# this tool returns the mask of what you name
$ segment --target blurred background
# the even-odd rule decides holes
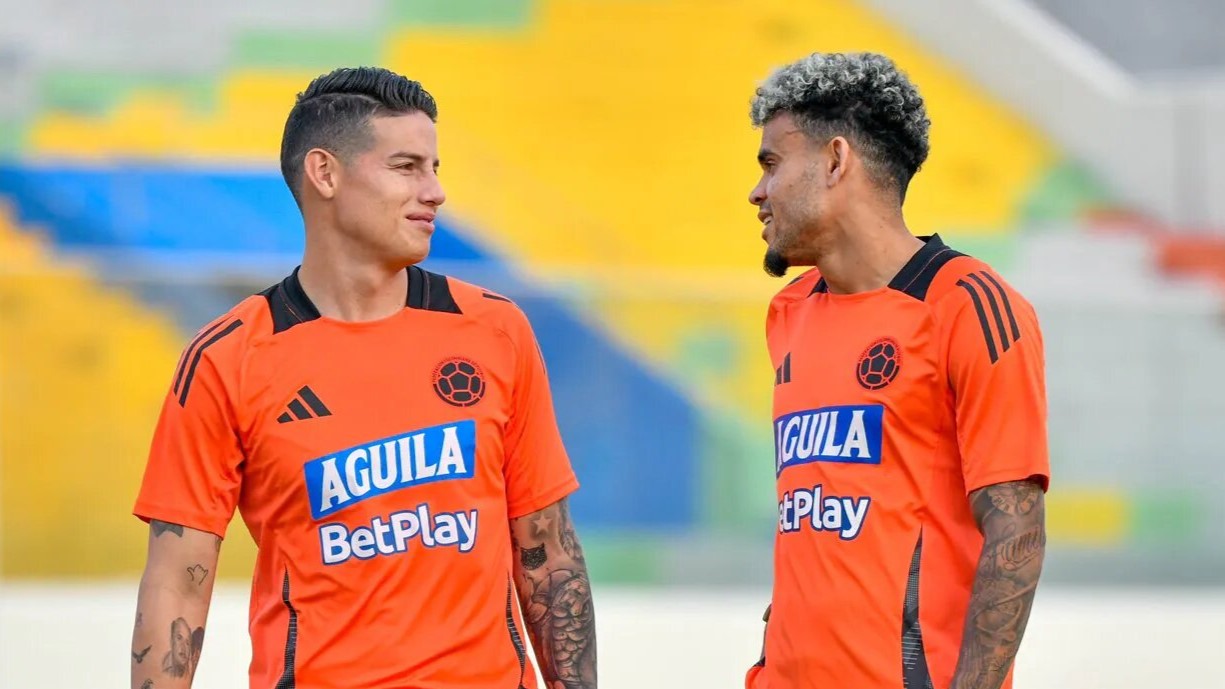
[[[1052,463],[1047,574],[1018,668],[1018,687],[1225,687],[1214,662],[1225,647],[1225,318],[1225,4],[1212,0],[313,0],[220,0],[190,5],[149,0],[0,2],[0,687],[126,687],[126,646],[148,530],[130,514],[156,417],[181,349],[199,326],[293,270],[303,245],[300,218],[277,170],[281,130],[294,97],[313,77],[341,65],[380,64],[420,81],[437,97],[446,206],[427,266],[515,298],[531,318],[546,357],[563,433],[583,487],[572,501],[598,590],[604,676],[644,686],[734,686],[757,655],[775,522],[770,421],[771,367],[764,346],[765,304],[782,284],[763,275],[759,226],[746,198],[758,175],[748,104],[754,88],[773,68],[811,52],[874,50],[890,55],[919,84],[932,118],[932,155],[913,183],[905,208],[909,226],[990,262],[1037,306],[1047,343]],[[223,549],[218,597],[197,687],[245,686],[245,597],[255,549],[238,519]],[[652,661],[672,622],[690,625],[684,641],[711,659],[699,669]],[[63,643],[87,654],[82,671],[63,669]]]

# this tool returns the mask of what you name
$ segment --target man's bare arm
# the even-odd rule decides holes
[[[190,687],[199,661],[221,540],[217,535],[154,519],[150,524],[147,564],[139,588],[131,656],[131,689],[185,689]]]
[[[584,558],[564,499],[544,509],[511,521],[515,582],[526,620],[527,629],[537,656],[543,678],[550,689],[593,689],[597,686],[596,637],[591,588]]]
[[[1042,488],[1032,481],[1019,481],[987,486],[970,495],[971,506],[984,540],[966,621],[959,659],[952,685],[952,689],[999,689],[1009,672],[1025,631],[1042,567],[1045,547],[1044,496]]]

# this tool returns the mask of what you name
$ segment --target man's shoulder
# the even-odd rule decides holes
[[[230,309],[202,326],[192,334],[186,347],[185,356],[198,357],[208,356],[215,359],[240,353],[254,339],[270,330],[271,322],[267,301],[262,294],[255,294],[247,297]]]
[[[1015,304],[1028,304],[1016,288],[1012,285],[990,264],[983,260],[967,255],[959,254],[946,263],[933,275],[925,300],[934,307],[937,316],[949,316],[975,304],[981,304],[986,310],[1012,308]]]
[[[414,299],[410,296],[410,307],[426,308],[430,310],[443,310],[459,314],[516,338],[521,335],[524,328],[529,327],[527,316],[517,302],[497,291],[451,276],[432,272],[416,267],[410,269],[410,280],[417,281],[426,286],[429,294],[423,294],[421,306],[414,304]],[[410,285],[410,295],[414,292]],[[445,291],[445,297],[440,295]]]
[[[803,300],[814,293],[822,290],[824,283],[818,268],[810,268],[789,282],[775,294],[771,301],[771,307],[781,307],[794,302]]]

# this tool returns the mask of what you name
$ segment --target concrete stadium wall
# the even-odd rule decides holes
[[[1225,225],[1225,197],[1216,192],[1225,176],[1225,159],[1213,153],[1225,149],[1225,131],[1218,126],[1224,85],[1197,80],[1194,88],[1172,87],[1139,80],[1106,58],[1103,54],[1025,0],[863,0],[867,4],[906,28],[929,49],[950,59],[985,88],[1021,112],[1050,135],[1072,155],[1090,164],[1122,199],[1170,223]]]
[[[1221,689],[1219,658],[1225,643],[1225,588],[1174,592],[1155,589],[1071,589],[1048,587],[1041,589],[1016,668],[1016,689]],[[769,593],[763,590],[610,589],[596,586],[596,602],[601,684],[609,688],[741,687],[744,670],[758,657],[761,637],[760,617]],[[127,686],[131,629],[137,584],[135,580],[74,586],[38,585],[0,586],[0,687],[28,689],[87,689]],[[226,586],[218,589],[209,619],[206,645],[195,685],[196,689],[232,689],[245,686],[248,651],[245,589]]]

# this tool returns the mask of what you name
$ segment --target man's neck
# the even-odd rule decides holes
[[[824,247],[816,265],[832,294],[851,294],[875,290],[887,285],[923,245],[923,241],[913,236],[906,227],[900,215],[888,216],[861,214],[837,229],[829,244]]]
[[[314,245],[308,240],[298,277],[303,289],[321,316],[343,321],[356,322],[379,320],[393,315],[406,306],[407,272],[403,269],[355,259],[336,249]]]

